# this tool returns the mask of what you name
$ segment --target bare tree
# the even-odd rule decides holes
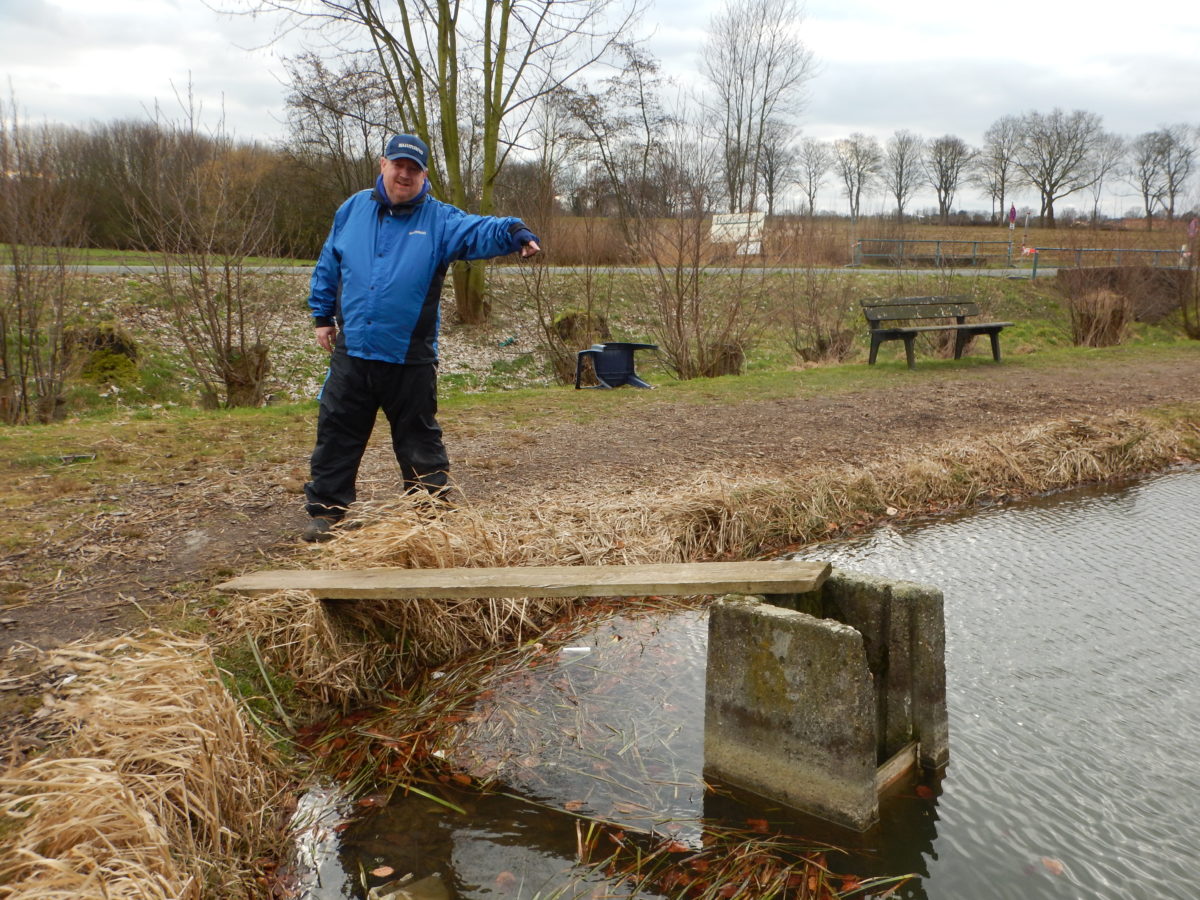
[[[160,289],[164,312],[202,386],[202,398],[206,405],[234,407],[261,404],[266,394],[270,342],[290,313],[286,302],[287,288],[278,279],[253,270],[254,258],[275,255],[272,199],[279,193],[262,187],[279,168],[279,159],[252,146],[235,146],[219,125],[212,135],[200,131],[197,111],[188,98],[183,123],[158,127],[157,167],[141,188],[134,207],[146,249],[158,253],[154,283]]]
[[[859,217],[863,193],[868,192],[880,175],[884,155],[876,138],[859,133],[854,133],[848,138],[836,140],[833,146],[833,165],[842,182],[845,195],[849,203],[852,222],[856,222]]]
[[[923,181],[924,143],[920,137],[907,130],[898,130],[887,141],[881,168],[881,177],[884,185],[896,202],[897,221],[903,221],[904,209],[912,195]]]
[[[321,30],[321,36],[342,50],[369,49],[403,126],[441,150],[433,155],[430,178],[433,189],[456,206],[488,214],[494,213],[493,185],[513,146],[527,130],[535,99],[553,92],[608,55],[619,39],[627,40],[641,8],[638,0],[619,7],[614,0],[477,0],[473,3],[420,0],[390,4],[382,0],[241,0],[253,8],[279,10]],[[482,263],[456,262],[453,275],[459,317],[468,322],[485,321],[489,313]],[[478,193],[472,192],[474,170],[478,172]]]
[[[521,267],[525,286],[524,296],[532,301],[541,327],[542,341],[557,377],[566,383],[574,378],[577,352],[592,343],[609,339],[608,312],[613,300],[612,280],[601,272],[604,266],[640,247],[649,224],[671,209],[656,167],[666,155],[661,138],[671,125],[658,97],[659,80],[657,63],[632,45],[624,45],[625,66],[594,90],[584,86],[574,90],[563,89],[548,97],[539,108],[539,125],[535,138],[539,159],[526,165],[531,195],[548,190],[547,183],[559,184],[573,179],[572,205],[582,217],[578,225],[582,231],[581,264],[550,283],[544,266]],[[622,247],[612,248],[608,239],[608,216],[615,220]],[[498,188],[507,191],[511,164]],[[560,281],[565,278],[574,289],[563,292]],[[581,298],[568,304],[563,297]]]
[[[286,151],[300,166],[325,175],[330,183],[331,193],[337,201],[372,184],[378,171],[380,153],[389,132],[400,130],[398,116],[392,105],[385,80],[368,66],[373,60],[364,54],[353,55],[334,69],[316,53],[308,52],[284,61],[292,89],[286,100],[290,136]]]
[[[984,141],[982,149],[976,158],[974,170],[969,179],[992,200],[993,217],[998,212],[1003,218],[1009,192],[1020,183],[1020,173],[1016,163],[1016,157],[1021,144],[1021,118],[1008,114],[995,121],[984,134]]]
[[[1197,149],[1192,130],[1185,124],[1177,124],[1160,129],[1164,136],[1164,152],[1163,167],[1165,208],[1168,222],[1174,222],[1176,201],[1182,193],[1193,169]]]
[[[1167,137],[1163,131],[1154,131],[1141,134],[1131,143],[1127,180],[1138,190],[1143,202],[1147,230],[1152,230],[1154,215],[1158,207],[1165,204],[1166,187],[1164,170],[1167,153]]]
[[[769,123],[765,134],[759,162],[759,178],[768,216],[774,215],[778,198],[788,186],[796,182],[798,175],[798,159],[796,151],[791,145],[795,132],[793,128],[779,121]]]
[[[79,244],[82,232],[78,196],[56,175],[56,145],[49,128],[26,129],[13,98],[7,106],[0,100],[0,248],[4,252],[0,258],[0,421],[8,423],[50,422],[60,409],[67,370],[67,357],[64,340],[69,282],[67,252]]]
[[[798,182],[807,202],[807,213],[811,218],[815,213],[816,198],[834,161],[832,149],[828,143],[811,138],[806,138],[801,141],[797,154]]]
[[[152,122],[117,121],[105,124],[94,124],[87,133],[79,131],[58,137],[58,175],[78,193],[86,240],[92,246],[127,249],[138,246],[133,219],[130,213],[130,198],[134,196],[153,165],[153,149],[156,143],[156,127]]]
[[[960,137],[945,134],[929,143],[924,159],[925,171],[928,182],[935,192],[937,198],[940,222],[944,225],[948,223],[955,195],[967,176],[975,153]]]
[[[1098,138],[1091,156],[1090,163],[1093,179],[1089,189],[1092,195],[1093,204],[1091,215],[1091,221],[1093,229],[1098,224],[1100,213],[1100,202],[1105,182],[1111,176],[1119,172],[1125,162],[1127,148],[1125,140],[1119,135],[1112,133],[1103,133]]]
[[[710,241],[712,211],[721,191],[719,174],[720,145],[705,138],[709,130],[696,121],[682,117],[674,119],[665,131],[656,161],[656,180],[672,199],[669,209],[645,218],[639,229],[651,265],[641,277],[648,303],[642,315],[668,366],[681,379],[740,373],[749,345],[763,324],[765,273],[761,267],[744,264],[731,265],[716,273],[709,271],[714,249]]]
[[[509,196],[503,197],[502,187],[509,186],[508,171],[515,166],[512,162],[497,179],[497,198],[501,200],[500,207],[533,221],[546,221],[557,209],[559,196],[572,168],[580,159],[584,140],[573,119],[570,108],[571,93],[563,89],[540,98],[537,102],[533,125],[530,131],[531,155],[522,164],[525,171],[524,187],[512,190]]]
[[[660,349],[664,363],[681,379],[739,372],[746,349],[763,322],[762,283],[767,273],[747,256],[715,273],[709,269],[719,251],[710,239],[712,212],[722,195],[721,146],[708,122],[682,104],[672,116],[663,115],[655,93],[654,69],[646,68],[640,85],[635,70],[610,82],[604,94],[612,103],[597,103],[597,95],[578,93],[574,100],[597,170],[606,179],[605,194],[613,199],[622,233],[632,251],[650,263],[637,275],[640,283],[638,317]]]
[[[659,97],[661,81],[657,62],[636,48],[624,46],[625,61],[622,71],[605,80],[600,91],[584,89],[566,92],[565,104],[583,140],[584,162],[591,172],[589,179],[593,210],[604,212],[603,201],[610,205],[627,246],[631,249],[641,244],[640,223],[657,211],[666,211],[672,201],[657,182],[656,159],[665,153],[659,136],[675,124],[665,111]]]
[[[703,56],[703,72],[717,96],[712,108],[719,125],[722,146],[725,195],[730,212],[755,210],[759,192],[758,180],[771,123],[785,120],[801,110],[806,85],[813,75],[813,57],[798,35],[803,16],[801,0],[728,0],[724,10],[712,20]]]
[[[1041,215],[1043,226],[1055,228],[1054,204],[1057,200],[1090,186],[1095,178],[1091,157],[1103,132],[1101,118],[1097,114],[1077,109],[1069,114],[1056,107],[1050,114],[1031,112],[1021,118],[1021,142],[1016,158],[1017,167],[1029,183],[1038,189],[1041,199]]]

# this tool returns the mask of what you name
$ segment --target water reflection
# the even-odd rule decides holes
[[[925,891],[931,897],[1193,897],[1200,874],[1200,770],[1193,761],[1200,734],[1200,686],[1194,666],[1200,649],[1200,517],[1200,472],[1173,473],[1118,492],[1084,491],[905,532],[891,530],[839,547],[822,547],[819,556],[845,568],[938,584],[946,594],[947,661],[952,749]]]
[[[883,803],[881,825],[861,837],[836,830],[732,793],[705,793],[701,781],[705,620],[699,613],[614,620],[560,655],[556,665],[496,693],[465,725],[456,762],[478,777],[496,777],[523,798],[698,842],[706,820],[768,819],[771,826],[842,844],[853,852],[838,868],[865,874],[920,873],[899,896],[919,898],[1191,897],[1200,881],[1200,769],[1193,760],[1200,735],[1200,691],[1194,666],[1200,650],[1200,471],[1164,475],[1116,493],[1083,492],[905,530],[885,529],[855,542],[818,547],[811,555],[849,569],[935,584],[945,592],[952,765],[941,781],[903,784]],[[438,871],[455,897],[543,896],[577,876],[575,818],[506,797],[460,798],[468,817],[417,797],[362,818],[342,837],[343,866],[352,874],[383,864],[418,876]],[[585,883],[566,895],[581,895],[600,885]]]

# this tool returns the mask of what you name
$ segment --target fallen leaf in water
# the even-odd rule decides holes
[[[363,797],[357,801],[358,805],[362,807],[376,807],[385,805],[387,798],[381,794],[372,794]]]
[[[747,819],[746,822],[747,827],[753,832],[758,833],[769,833],[769,823],[764,819]]]
[[[1060,876],[1064,874],[1065,870],[1065,866],[1062,861],[1057,859],[1043,856],[1041,859],[1042,866],[1051,874],[1055,876]]]
[[[496,889],[504,892],[509,892],[518,886],[518,879],[511,871],[502,871],[495,877],[495,885]]]
[[[472,780],[470,776],[464,773],[454,773],[451,777],[453,781],[460,785],[467,786],[472,785]]]
[[[671,840],[664,845],[665,851],[671,853],[680,853],[689,851],[690,847],[686,844],[677,840]]]
[[[383,865],[371,870],[370,874],[375,877],[384,878],[393,875],[395,870],[389,866]]]
[[[586,804],[582,801],[574,800],[572,801],[565,801],[564,806],[565,810],[570,811],[578,811],[584,808]]]
[[[922,799],[931,799],[935,797],[935,791],[930,787],[926,785],[917,785],[915,789],[916,796]]]

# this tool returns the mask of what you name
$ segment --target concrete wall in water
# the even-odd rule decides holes
[[[904,754],[915,754],[923,767],[938,768],[948,761],[948,730],[945,698],[944,623],[941,591],[931,587],[835,570],[819,591],[804,595],[724,598],[710,611],[705,726],[705,774],[848,827],[864,830],[877,820],[880,774],[903,766]]]

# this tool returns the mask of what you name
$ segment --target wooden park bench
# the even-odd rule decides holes
[[[217,590],[255,595],[287,590],[304,590],[324,600],[394,599],[451,599],[546,597],[675,596],[730,593],[773,596],[807,593],[819,589],[832,569],[828,563],[788,560],[720,562],[594,566],[538,566],[495,568],[434,568],[424,569],[382,568],[351,570],[269,570],[244,575],[218,585]]]
[[[983,334],[989,335],[994,360],[1000,362],[999,332],[1014,323],[1006,322],[967,322],[968,318],[980,315],[980,310],[976,303],[961,297],[934,297],[909,297],[885,299],[875,298],[862,300],[861,304],[870,328],[871,341],[869,364],[875,364],[880,343],[896,340],[904,341],[908,368],[915,368],[914,340],[919,334],[942,331],[955,331],[954,359],[960,359],[967,344],[974,335]],[[926,321],[939,320],[939,324],[913,325],[913,321]]]

